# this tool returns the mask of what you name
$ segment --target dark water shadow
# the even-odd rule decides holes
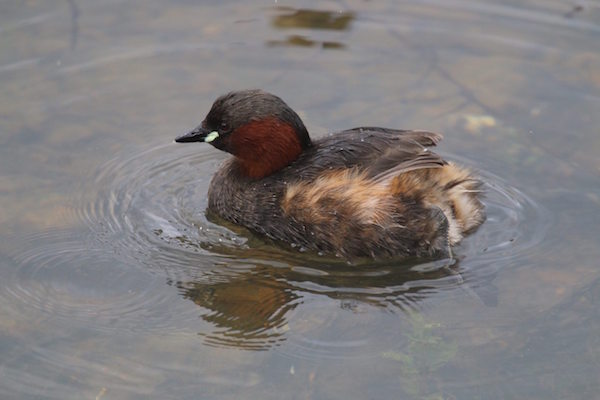
[[[280,7],[276,9],[282,13],[273,17],[272,22],[272,26],[278,29],[302,28],[307,29],[334,30],[346,30],[350,29],[351,23],[355,18],[355,13],[351,11],[338,12],[330,11],[325,11],[310,9],[296,9],[289,7]]]
[[[354,21],[356,17],[355,13],[351,11],[338,12],[308,9],[296,9],[289,7],[278,7],[274,10],[278,13],[271,18],[271,24],[275,29],[282,30],[324,31],[341,32],[350,30],[352,21]],[[337,50],[346,48],[346,44],[339,40],[340,37],[312,38],[307,31],[305,34],[294,34],[288,35],[285,39],[267,40],[265,44],[269,47],[314,47],[326,50]]]

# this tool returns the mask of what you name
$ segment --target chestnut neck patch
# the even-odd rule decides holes
[[[275,117],[269,117],[250,122],[233,131],[229,139],[228,151],[233,154],[239,159],[242,170],[249,177],[258,179],[269,175],[285,167],[297,159],[303,150],[302,144],[293,126]]]

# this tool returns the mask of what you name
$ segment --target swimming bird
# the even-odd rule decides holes
[[[264,91],[256,89],[231,92],[217,98],[201,125],[190,132],[175,139],[178,143],[205,142],[232,155],[213,176],[208,193],[208,208],[210,212],[281,244],[352,260],[359,258],[445,257],[451,255],[451,247],[479,226],[485,219],[484,207],[480,199],[482,182],[467,169],[447,161],[429,149],[443,138],[439,134],[417,130],[402,130],[366,126],[346,130],[313,140],[299,116],[281,98]]]

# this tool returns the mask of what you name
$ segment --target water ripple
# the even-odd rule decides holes
[[[100,248],[109,249],[125,264],[166,280],[178,288],[180,295],[200,306],[201,318],[215,327],[212,332],[199,332],[209,345],[261,349],[277,346],[285,340],[295,336],[301,348],[326,346],[307,337],[297,336],[301,330],[291,329],[290,318],[304,307],[307,298],[327,298],[349,311],[364,307],[371,307],[386,313],[420,308],[429,296],[463,295],[465,290],[475,296],[487,296],[476,291],[491,282],[499,269],[514,266],[540,243],[548,227],[549,218],[543,209],[522,192],[489,173],[481,173],[485,182],[487,221],[455,250],[455,258],[435,261],[411,260],[400,262],[379,262],[372,265],[354,266],[320,256],[285,250],[264,242],[241,228],[225,224],[216,224],[205,215],[207,189],[212,173],[218,168],[222,155],[201,146],[178,147],[169,143],[155,146],[133,155],[118,156],[101,167],[82,192],[87,194],[80,200],[79,216],[92,230]],[[344,346],[332,346],[331,352],[344,356],[352,353],[348,348],[357,347],[357,355],[374,346],[362,339],[351,340]],[[487,304],[494,300],[481,299]],[[468,165],[470,160],[459,160]]]
[[[64,323],[73,326],[81,324],[100,332],[135,332],[171,329],[172,317],[169,313],[158,315],[153,311],[169,308],[174,296],[163,290],[164,279],[139,272],[122,257],[117,257],[104,249],[91,246],[81,234],[59,230],[49,230],[19,240],[10,258],[11,268],[4,270],[0,285],[0,301],[17,315],[22,307],[26,306],[30,313],[35,311],[40,318],[52,318],[52,325],[59,326]],[[28,247],[23,250],[23,243]]]
[[[485,183],[487,221],[457,248],[454,259],[385,261],[364,265],[348,265],[343,261],[281,248],[265,242],[241,228],[212,221],[205,215],[207,187],[223,156],[207,147],[197,146],[181,147],[167,142],[138,152],[118,155],[94,172],[81,189],[81,197],[75,201],[76,217],[87,227],[84,232],[53,230],[34,235],[16,243],[10,256],[13,268],[5,271],[0,284],[0,301],[13,306],[15,314],[25,304],[38,312],[41,317],[51,316],[54,323],[82,324],[99,331],[172,333],[196,331],[207,345],[260,350],[276,347],[296,357],[366,357],[389,349],[399,339],[390,333],[390,341],[380,339],[384,313],[402,318],[408,312],[428,306],[428,300],[467,294],[480,298],[486,304],[494,304],[486,290],[500,269],[517,267],[525,258],[536,253],[551,220],[543,210],[522,192],[489,173],[481,173]],[[326,325],[334,321],[359,335],[345,338],[322,338]],[[188,299],[173,313],[174,298]],[[199,314],[203,325],[195,323]],[[469,159],[460,162],[469,166]]]

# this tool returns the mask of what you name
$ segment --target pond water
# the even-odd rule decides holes
[[[347,399],[587,399],[597,397],[600,384],[600,9],[598,2],[461,0],[304,2],[301,7],[283,2],[102,1],[71,0],[0,3],[0,399],[242,399]],[[205,214],[207,186],[225,154],[205,145],[176,145],[172,139],[197,125],[220,93],[256,86],[278,94],[299,112],[314,138],[335,130],[368,125],[433,130],[446,135],[436,151],[477,171],[485,179],[487,222],[456,249],[454,260],[386,262],[355,266],[275,246]]]

